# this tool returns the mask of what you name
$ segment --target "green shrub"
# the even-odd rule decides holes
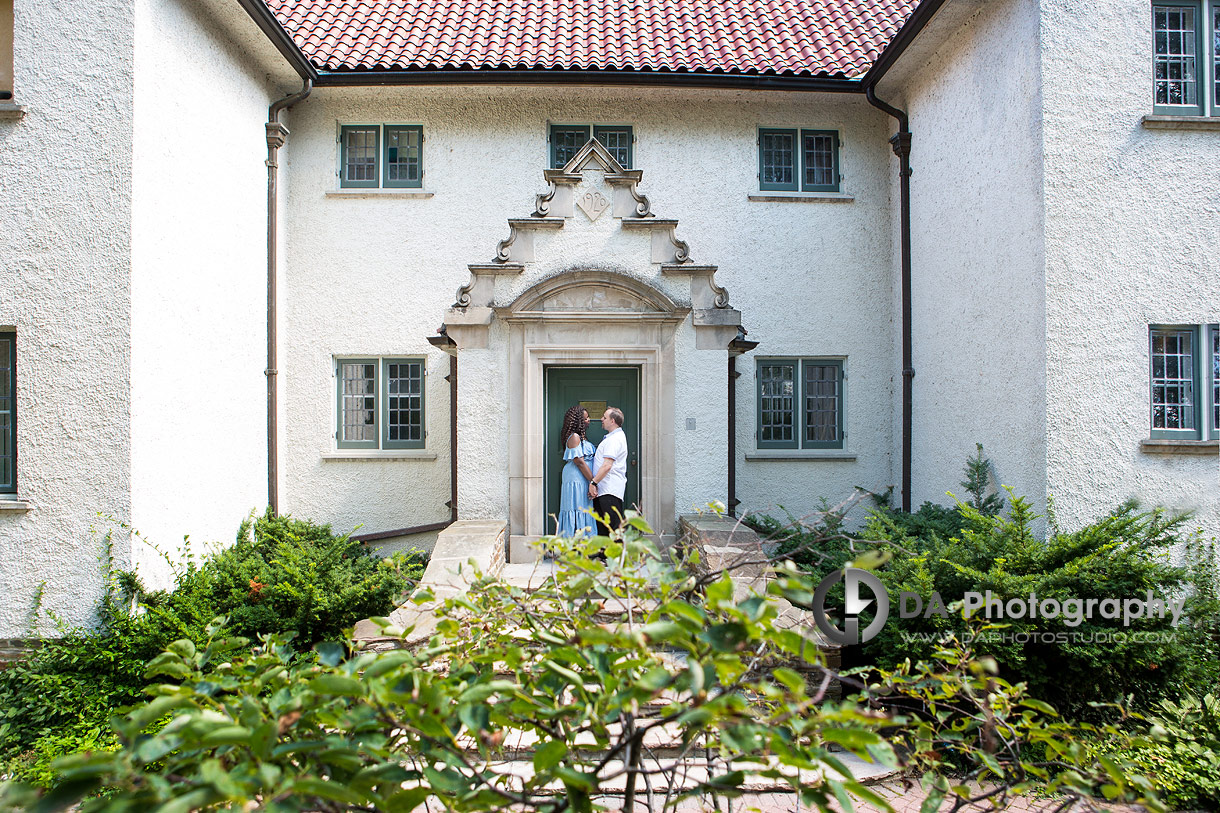
[[[1220,810],[1220,699],[1210,694],[1202,697],[1187,696],[1180,702],[1166,700],[1159,703],[1148,717],[1152,723],[1152,739],[1126,743],[1126,748],[1115,753],[1111,741],[1103,740],[1097,751],[1114,755],[1130,762],[1154,782],[1163,800],[1175,809]]]
[[[1141,512],[1132,502],[1074,533],[1053,532],[1043,541],[1031,530],[1036,517],[1023,497],[1010,499],[1009,516],[984,514],[965,503],[957,506],[964,525],[957,536],[945,538],[936,533],[914,537],[888,513],[874,512],[864,532],[865,537],[893,544],[893,560],[878,572],[894,602],[888,623],[877,637],[863,646],[864,657],[880,666],[893,667],[907,658],[923,658],[937,648],[936,636],[964,628],[961,612],[900,619],[898,600],[903,590],[929,599],[935,590],[948,605],[968,592],[987,593],[1005,600],[1036,595],[1039,600],[1093,599],[1145,597],[1148,591],[1165,601],[1186,591],[1190,572],[1168,562],[1168,550],[1181,542],[1184,519],[1167,517],[1160,511]],[[977,643],[978,650],[997,659],[1006,678],[1028,682],[1032,692],[1069,715],[1089,717],[1091,702],[1113,702],[1132,695],[1136,706],[1146,709],[1162,697],[1215,671],[1206,664],[1209,636],[1205,628],[1184,624],[1173,628],[1170,616],[1136,619],[1126,628],[1121,619],[1099,618],[1096,613],[1077,627],[1066,627],[1062,618],[1004,618]],[[1199,620],[1201,607],[1194,601],[1187,604],[1186,615]]]
[[[261,634],[294,632],[303,651],[365,618],[386,614],[402,596],[407,586],[421,577],[425,560],[418,552],[398,554],[389,560],[380,560],[362,543],[334,533],[329,526],[269,513],[252,525],[248,519],[239,530],[236,544],[220,552],[174,592],[189,594],[191,605],[203,604],[210,614],[204,623],[221,614],[229,617],[229,632],[255,640]]]
[[[230,632],[251,638],[263,633],[295,635],[306,647],[323,638],[336,636],[360,619],[387,614],[423,569],[423,556],[405,553],[383,562],[361,543],[305,520],[267,516],[241,524],[236,544],[197,565],[193,562],[176,572],[174,590],[146,593],[134,575],[113,569],[107,535],[102,567],[106,588],[96,629],[62,629],[60,639],[46,641],[33,656],[0,673],[0,763],[5,771],[21,773],[37,756],[38,743],[84,741],[117,710],[141,700],[146,664],[175,640],[206,641],[208,624],[217,616],[230,615]]]
[[[785,605],[805,602],[814,586],[807,574],[785,567],[761,594],[739,597],[724,571],[696,577],[686,563],[666,561],[653,549],[644,520],[630,512],[615,539],[547,540],[557,554],[555,576],[528,593],[496,579],[478,579],[467,594],[443,602],[433,637],[414,649],[363,653],[332,642],[317,646],[318,659],[294,659],[283,641],[273,635],[251,653],[243,641],[175,642],[149,666],[149,674],[174,677],[175,683],[149,686],[150,702],[114,722],[122,750],[67,758],[57,764],[59,792],[41,798],[28,787],[0,787],[0,807],[66,806],[99,788],[108,796],[84,801],[84,812],[145,810],[412,810],[425,801],[450,811],[590,811],[610,787],[625,785],[623,809],[672,810],[689,797],[734,799],[757,777],[784,783],[810,808],[852,809],[852,796],[888,810],[887,801],[853,779],[841,760],[843,752],[918,776],[930,794],[924,809],[983,795],[1002,803],[1010,793],[1051,792],[1066,802],[1099,792],[1116,801],[1140,801],[1159,811],[1146,777],[1124,775],[1122,762],[1093,760],[1080,743],[1081,730],[994,674],[993,665],[952,644],[929,661],[883,674],[858,697],[828,701],[823,656],[808,629],[779,621]],[[875,699],[908,699],[938,712],[923,717],[885,711]],[[530,770],[505,770],[510,759],[530,762]],[[668,753],[653,757],[655,743],[673,740]],[[964,781],[949,778],[949,767],[965,766]],[[169,714],[172,720],[150,733],[149,724]],[[384,622],[386,635],[405,635]]]
[[[1095,618],[1073,628],[1056,619],[1003,619],[1003,628],[984,631],[986,638],[975,643],[981,653],[996,658],[1008,680],[1027,682],[1034,694],[1073,716],[1099,719],[1090,702],[1113,702],[1131,696],[1137,708],[1148,709],[1163,696],[1176,697],[1192,687],[1215,687],[1220,666],[1220,607],[1214,546],[1202,545],[1185,531],[1186,518],[1172,518],[1159,511],[1142,511],[1132,502],[1074,533],[1062,533],[1052,521],[1049,535],[1035,535],[1036,516],[1025,499],[1011,495],[1005,517],[994,494],[987,494],[988,463],[980,446],[964,469],[968,501],[949,508],[927,503],[910,515],[883,504],[870,513],[864,530],[827,539],[824,529],[757,515],[747,520],[806,571],[821,578],[871,548],[890,562],[877,571],[891,598],[890,618],[877,639],[844,651],[845,664],[894,668],[908,658],[926,658],[939,647],[939,637],[966,629],[960,612],[900,619],[899,594],[911,591],[927,601],[937,591],[948,606],[968,592],[986,593],[1002,598],[1089,599],[1144,597],[1149,590],[1158,598],[1189,596],[1185,613],[1192,623],[1171,627],[1171,617],[1138,620],[1126,628],[1120,619]],[[1169,563],[1170,549],[1184,547],[1189,565],[1181,567]],[[1165,634],[1154,641],[1115,639],[1114,633]],[[828,596],[832,604],[843,599],[842,586],[836,586]]]

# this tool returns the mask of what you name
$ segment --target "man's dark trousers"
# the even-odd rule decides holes
[[[594,510],[597,515],[597,534],[605,536],[609,536],[611,530],[619,528],[623,515],[623,500],[615,495],[598,495],[593,502]],[[607,518],[608,524],[604,523],[602,519],[603,515]]]

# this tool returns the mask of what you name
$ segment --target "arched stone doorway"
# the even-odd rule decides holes
[[[637,191],[641,170],[624,170],[598,142],[590,141],[562,168],[543,172],[551,188],[538,196],[532,217],[509,219],[509,236],[498,243],[493,261],[469,265],[470,277],[445,315],[444,329],[458,358],[457,485],[461,519],[508,520],[510,560],[525,559],[527,542],[545,533],[545,380],[547,367],[627,367],[639,370],[639,415],[627,417],[639,421],[640,501],[646,517],[662,537],[673,536],[679,503],[694,506],[725,497],[726,435],[721,431],[677,434],[679,421],[689,431],[700,413],[716,424],[727,411],[725,372],[729,343],[737,336],[741,319],[714,278],[717,267],[693,263],[688,245],[676,236],[677,221],[653,216],[648,199]]]

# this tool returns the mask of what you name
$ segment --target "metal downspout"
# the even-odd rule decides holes
[[[458,521],[458,497],[457,424],[458,376],[458,360],[456,355],[450,355],[450,371],[447,377],[450,389],[450,467],[451,471],[450,518],[450,523]]]
[[[898,121],[898,131],[890,140],[891,146],[900,163],[900,260],[902,359],[902,464],[901,489],[902,511],[911,511],[913,396],[913,380],[915,373],[913,366],[912,335],[911,237],[910,216],[910,157],[912,137],[907,114],[877,98],[874,89],[874,83],[868,83],[865,88],[866,98],[873,105]]]
[[[305,78],[300,91],[277,100],[269,107],[268,120],[265,126],[268,155],[266,162],[267,174],[267,365],[265,372],[267,383],[267,447],[268,469],[268,503],[270,512],[274,515],[278,514],[278,431],[277,306],[278,150],[285,144],[289,131],[279,120],[279,113],[307,97],[312,89],[312,79]]]
[[[727,418],[727,462],[728,466],[727,477],[727,509],[729,516],[736,517],[736,509],[738,502],[736,498],[736,445],[735,441],[736,427],[736,380],[738,376],[736,369],[736,356],[731,351],[728,357],[727,384],[728,413]]]

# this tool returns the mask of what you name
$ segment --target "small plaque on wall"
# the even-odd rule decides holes
[[[579,401],[580,405],[588,411],[590,420],[593,421],[601,420],[607,407],[607,402],[603,401]]]

